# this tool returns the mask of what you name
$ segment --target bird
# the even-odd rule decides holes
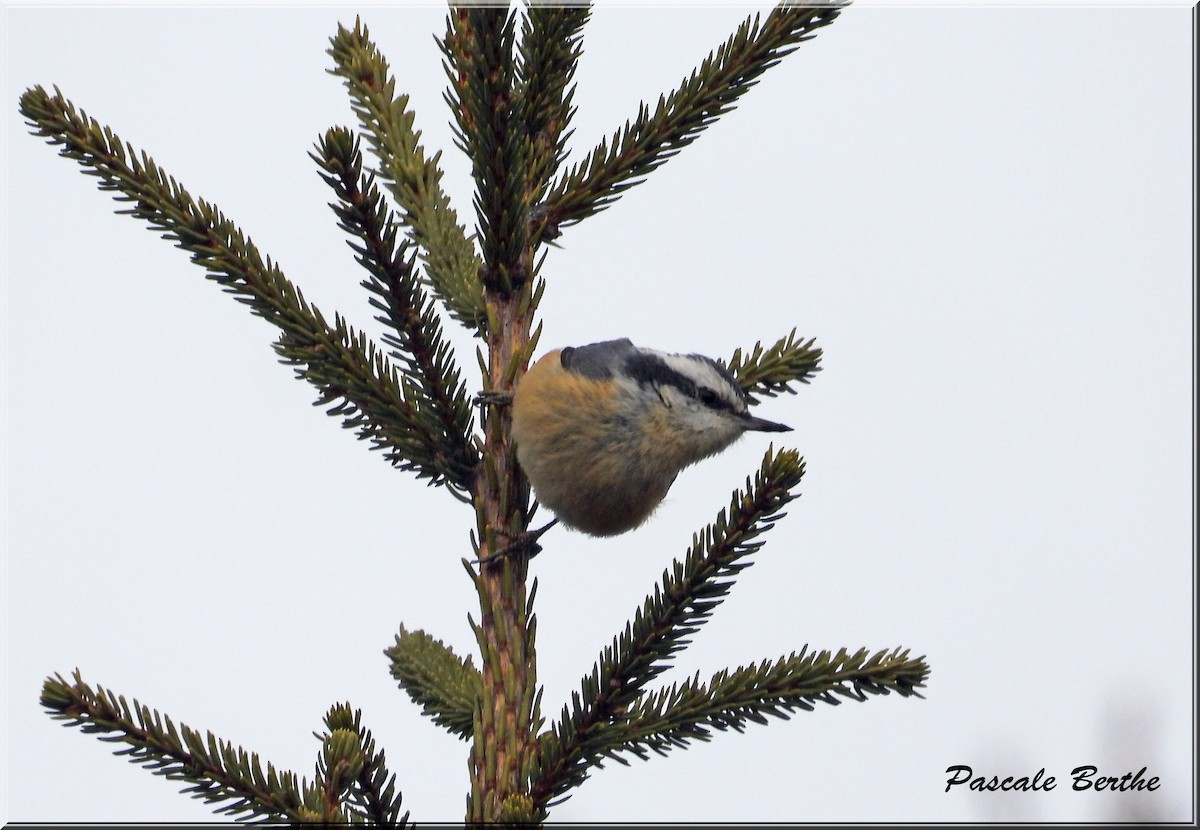
[[[676,354],[635,346],[628,337],[550,351],[537,360],[517,383],[513,394],[511,435],[516,444],[516,456],[538,499],[565,526],[596,537],[612,537],[637,528],[647,520],[662,501],[681,470],[724,450],[747,431],[786,432],[792,427],[750,415],[748,397],[732,374],[717,361],[699,354]]]

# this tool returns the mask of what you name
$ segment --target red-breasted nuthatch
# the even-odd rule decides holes
[[[554,512],[565,525],[595,536],[612,536],[631,530],[642,524],[662,501],[681,469],[724,450],[746,431],[790,431],[790,427],[749,415],[747,396],[730,373],[713,359],[694,354],[672,354],[634,346],[628,338],[551,351],[538,360],[517,384],[513,400],[512,435],[517,444],[517,456],[540,502]]]

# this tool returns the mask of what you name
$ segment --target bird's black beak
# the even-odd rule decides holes
[[[786,425],[751,416],[748,413],[742,416],[742,422],[744,430],[751,431],[774,432],[779,432],[792,431],[792,428]]]

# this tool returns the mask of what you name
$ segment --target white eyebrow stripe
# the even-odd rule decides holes
[[[667,353],[648,349],[644,349],[659,357],[670,369],[691,380],[699,386],[708,388],[716,393],[735,411],[740,411],[744,405],[738,391],[731,387],[728,379],[706,360],[684,355]]]

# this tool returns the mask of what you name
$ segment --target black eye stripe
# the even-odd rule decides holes
[[[697,393],[695,383],[670,367],[655,355],[644,353],[634,353],[626,360],[626,372],[630,378],[640,383],[646,383],[658,386],[673,386],[689,396],[693,396]]]
[[[697,400],[704,405],[713,409],[734,411],[738,408],[723,395],[710,387],[698,385],[694,380],[673,368],[656,355],[639,352],[635,352],[626,359],[625,371],[628,376],[639,383],[650,384],[656,387],[670,386],[677,389],[686,396]],[[728,373],[715,363],[709,361],[717,371],[724,378]],[[730,376],[730,388],[740,394],[740,389]],[[688,356],[694,359],[709,360],[698,356]]]

